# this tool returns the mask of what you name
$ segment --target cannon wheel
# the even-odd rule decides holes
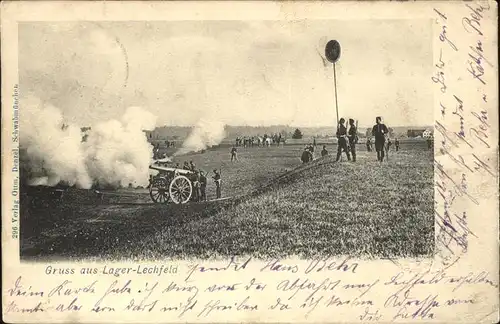
[[[154,203],[166,203],[170,200],[168,189],[168,184],[166,179],[162,178],[154,179],[150,187],[150,195]]]
[[[183,204],[187,203],[190,199],[193,191],[191,181],[187,177],[183,176],[176,176],[171,182],[169,188],[170,197],[174,203],[179,204]]]

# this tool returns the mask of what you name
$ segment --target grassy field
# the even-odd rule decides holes
[[[209,257],[235,255],[252,255],[258,257],[271,257],[327,255],[348,255],[368,257],[394,257],[431,255],[434,245],[433,189],[433,157],[425,142],[403,144],[399,152],[391,152],[388,163],[378,163],[374,152],[368,153],[361,146],[357,163],[335,163],[332,156],[319,159],[305,166],[300,163],[301,146],[239,149],[239,162],[231,163],[228,147],[182,157],[179,162],[193,160],[197,166],[207,171],[222,168],[223,196],[233,198],[225,201],[176,205],[156,205],[151,203],[146,190],[120,190],[127,197],[119,199],[111,193],[100,202],[92,192],[70,190],[60,203],[35,208],[26,201],[21,208],[21,255],[23,259],[71,258],[78,259],[132,259]],[[207,190],[210,199],[214,194],[214,185],[210,181]],[[335,146],[329,146],[330,155],[334,153]]]

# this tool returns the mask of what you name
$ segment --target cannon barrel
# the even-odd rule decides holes
[[[176,172],[180,174],[186,175],[187,174],[192,174],[193,172],[189,170],[182,169],[169,167],[165,167],[152,164],[149,168],[154,170],[166,172]]]

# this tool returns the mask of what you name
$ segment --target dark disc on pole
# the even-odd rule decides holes
[[[339,42],[335,40],[331,40],[326,44],[325,51],[325,55],[329,62],[334,63],[340,58],[341,50],[341,48]]]

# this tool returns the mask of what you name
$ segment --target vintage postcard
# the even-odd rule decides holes
[[[436,322],[495,323],[499,321],[498,60],[498,9],[496,1],[322,2],[181,2],[29,2],[9,1],[1,3],[2,145],[2,314],[4,322],[77,323],[239,323]]]

